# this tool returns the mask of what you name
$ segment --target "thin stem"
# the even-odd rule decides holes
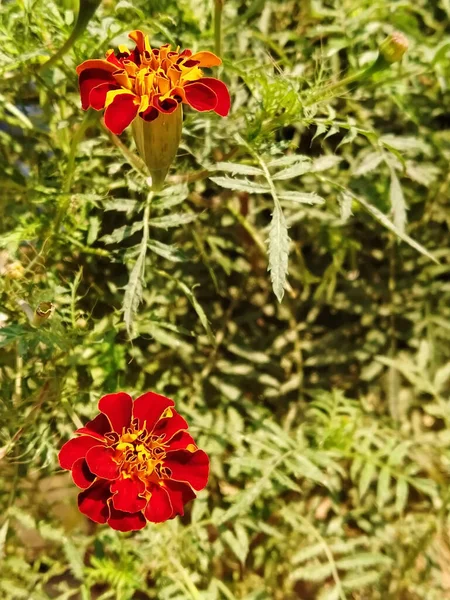
[[[75,25],[69,37],[60,49],[47,60],[40,68],[40,74],[53,65],[63,57],[70,49],[77,40],[84,32],[97,9],[101,3],[101,0],[80,0],[77,18]]]
[[[329,563],[332,572],[332,576],[335,582],[339,595],[340,600],[347,600],[338,572],[336,564],[332,553],[327,543],[316,528],[304,517],[302,515],[298,515],[298,519],[310,530],[312,534],[315,538],[321,545]]]

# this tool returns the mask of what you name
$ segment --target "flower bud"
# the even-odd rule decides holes
[[[390,64],[400,61],[406,52],[408,48],[408,39],[402,33],[398,32],[394,32],[387,37],[381,44],[379,48],[380,55]]]
[[[30,321],[31,325],[38,327],[51,316],[54,311],[54,305],[50,302],[40,302],[36,308],[33,317]]]
[[[160,112],[154,121],[146,121],[141,118],[135,119],[132,123],[132,132],[139,153],[149,170],[152,180],[152,190],[157,191],[162,189],[168,170],[176,155],[180,143],[182,128],[182,107],[180,103],[178,107],[172,114]]]

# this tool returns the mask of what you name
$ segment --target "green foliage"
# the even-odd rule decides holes
[[[223,9],[223,63],[219,75],[229,85],[234,105],[228,118],[186,110],[181,147],[164,191],[150,194],[146,174],[127,131],[119,139],[108,134],[97,113],[84,117],[80,108],[74,67],[126,41],[127,32],[138,27],[148,32],[154,46],[168,42],[195,50],[214,49],[213,1],[139,0],[101,3],[65,57],[42,69],[46,61],[71,38],[78,14],[75,1],[60,2],[7,2],[0,5],[0,228],[0,565],[0,598],[7,600],[60,598],[194,600],[441,600],[450,594],[449,555],[450,403],[449,96],[450,58],[448,1],[360,0],[297,2],[226,0]],[[211,457],[211,480],[183,517],[128,535],[89,523],[77,510],[75,485],[58,467],[57,452],[76,428],[94,415],[101,394],[124,389],[134,394],[151,389],[174,398],[198,442]],[[411,45],[402,62],[361,82],[356,75],[374,62],[380,42],[396,28],[405,33]],[[54,302],[55,314],[37,329],[21,308],[28,303],[32,312],[40,302]]]

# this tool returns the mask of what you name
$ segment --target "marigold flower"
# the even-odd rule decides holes
[[[115,134],[120,134],[137,117],[149,122],[155,120],[159,114],[170,114],[176,111],[180,103],[184,103],[199,111],[213,111],[222,116],[226,116],[230,108],[230,96],[224,83],[217,79],[203,76],[202,68],[221,65],[221,59],[209,51],[202,51],[192,54],[191,50],[171,50],[171,45],[167,44],[158,49],[152,49],[147,36],[137,29],[128,35],[137,45],[131,52],[126,46],[121,45],[116,53],[112,49],[107,51],[105,59],[95,59],[87,60],[77,67],[82,107],[86,111],[90,106],[96,110],[106,109],[104,115],[105,125]]]
[[[71,470],[74,483],[83,490],[78,497],[78,505],[81,512],[97,523],[107,523],[111,528],[121,531],[131,531],[143,528],[147,521],[159,523],[184,514],[184,505],[196,497],[195,491],[199,491],[206,486],[209,473],[209,458],[203,450],[198,449],[192,437],[187,433],[188,423],[175,411],[173,400],[152,392],[147,392],[134,400],[124,391],[101,397],[98,405],[100,414],[75,432],[78,436],[64,444],[59,453],[59,462],[62,469]]]

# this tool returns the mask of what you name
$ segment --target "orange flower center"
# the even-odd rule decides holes
[[[182,97],[181,89],[184,84],[202,78],[203,74],[196,60],[191,60],[189,56],[184,56],[177,51],[170,51],[170,44],[157,49],[147,50],[139,54],[140,62],[138,66],[130,57],[130,51],[125,46],[119,46],[119,59],[123,67],[122,72],[116,72],[114,76],[117,82],[123,87],[133,92],[140,97],[150,97],[156,94],[160,95],[161,102],[178,91]],[[109,50],[105,56],[109,57],[113,50]]]
[[[146,429],[139,429],[136,419],[120,436],[116,433],[105,434],[109,444],[115,451],[115,460],[120,466],[122,476],[130,476],[137,475],[144,479],[158,481],[165,476],[169,476],[167,469],[163,466],[162,462],[166,456],[166,446],[162,440],[162,436],[156,436],[148,433]]]

